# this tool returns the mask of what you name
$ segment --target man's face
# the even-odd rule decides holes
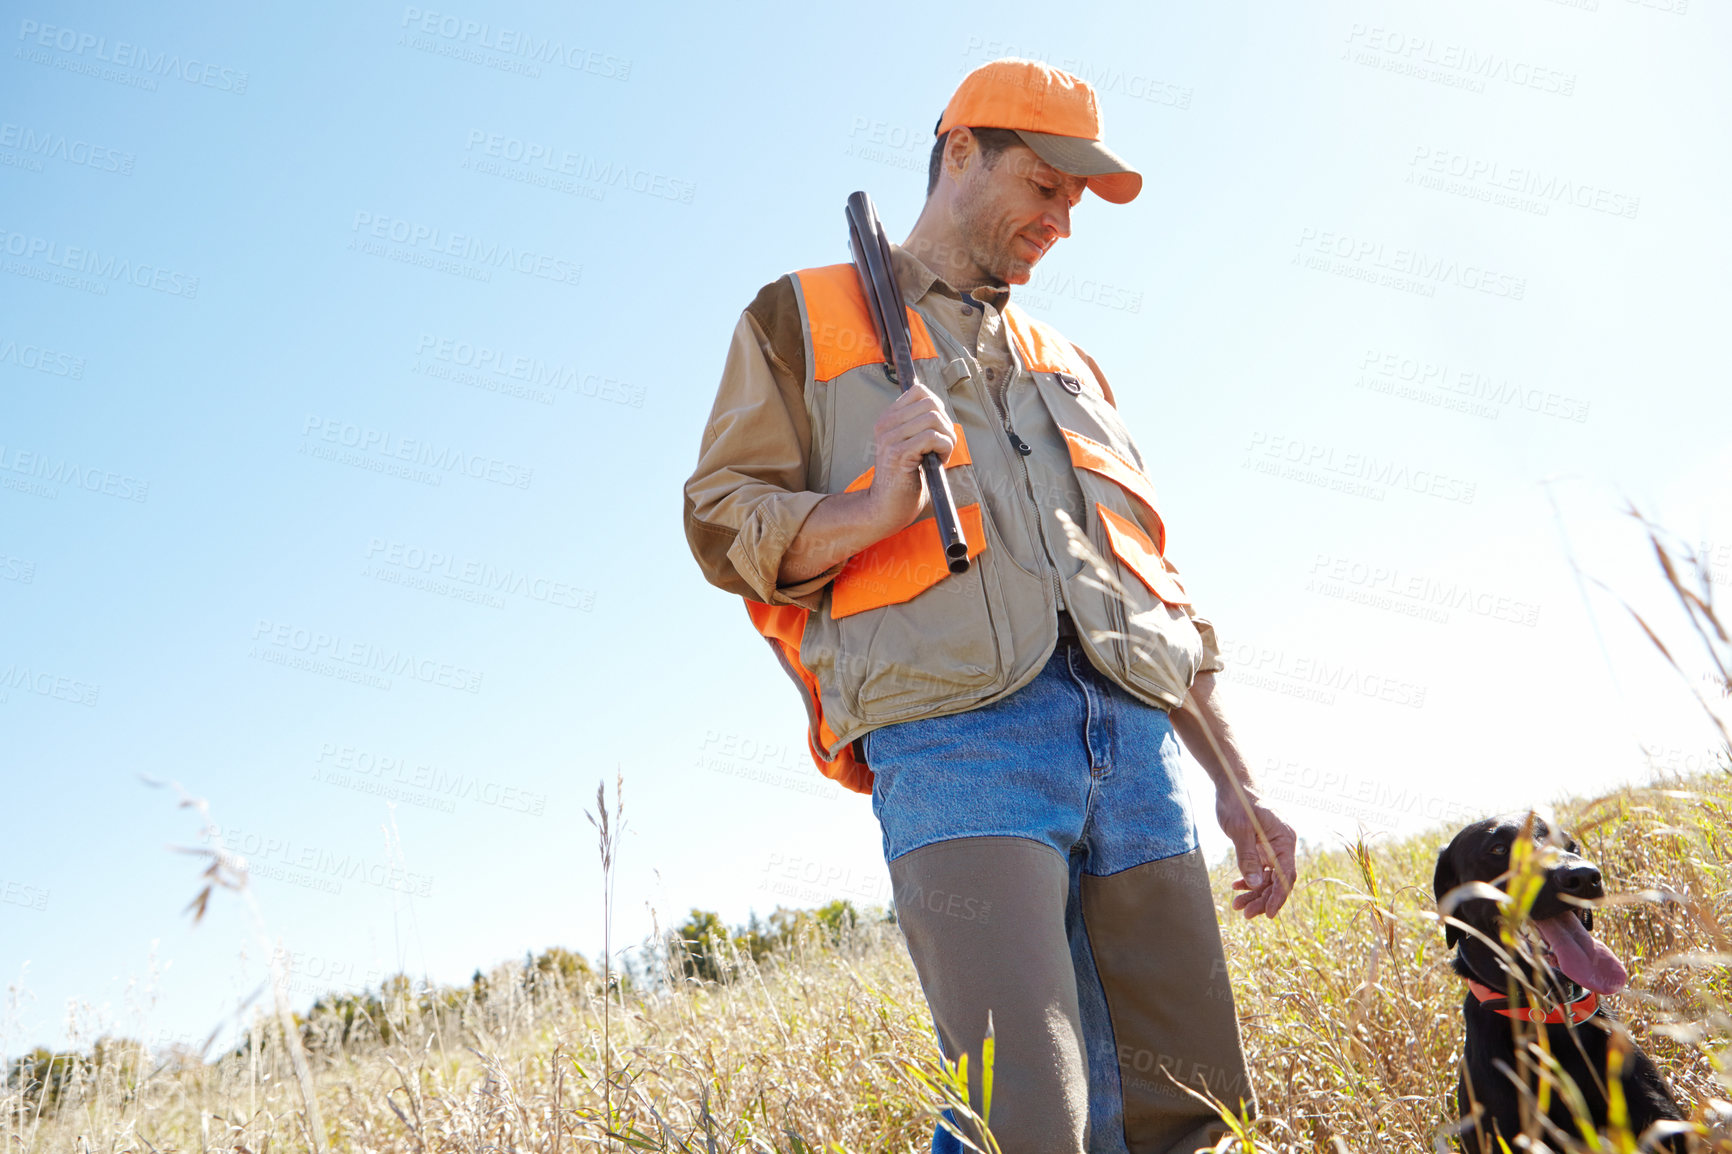
[[[977,141],[969,141],[971,151],[954,202],[955,221],[968,257],[989,283],[1000,285],[1026,284],[1034,266],[1059,239],[1070,235],[1070,213],[1086,191],[1086,177],[1062,173],[1045,163],[1026,145],[1016,144],[1001,152],[989,166],[980,152]]]

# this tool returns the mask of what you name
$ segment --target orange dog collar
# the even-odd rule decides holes
[[[1581,998],[1545,1013],[1536,1007],[1511,1007],[1508,998],[1474,979],[1468,979],[1467,983],[1470,991],[1477,1000],[1495,1012],[1508,1018],[1546,1024],[1580,1024],[1598,1012],[1598,994],[1593,991],[1586,991]]]

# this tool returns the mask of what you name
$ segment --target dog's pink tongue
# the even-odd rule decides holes
[[[1614,995],[1626,985],[1628,976],[1624,966],[1609,949],[1592,936],[1574,913],[1566,913],[1534,922],[1555,955],[1559,966],[1566,975],[1581,986],[1603,995]]]

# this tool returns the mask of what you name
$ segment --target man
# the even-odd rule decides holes
[[[1216,816],[1237,850],[1236,910],[1274,916],[1294,881],[1294,832],[1262,804],[1219,705],[1216,640],[1163,556],[1165,535],[1152,487],[1099,366],[1084,352],[1010,303],[1010,292],[1069,228],[1085,188],[1116,204],[1136,197],[1142,178],[1102,144],[1094,91],[1080,79],[1032,61],[998,60],[966,76],[938,122],[926,206],[891,264],[908,311],[919,383],[897,395],[851,265],[802,270],[767,285],[740,318],[685,501],[687,537],[709,581],[738,595],[807,701],[813,759],[844,786],[873,795],[901,925],[947,1058],[967,1052],[978,1111],[982,1044],[990,1027],[995,1049],[991,1130],[1006,1154],[1192,1151],[1224,1133],[1213,1112],[1175,1084],[1207,1091],[1236,1110],[1253,1108],[1206,870],[1178,766],[1177,734],[1217,785]],[[947,570],[918,463],[930,451],[944,460],[972,563],[962,575]],[[941,1125],[934,1150],[959,1148]]]

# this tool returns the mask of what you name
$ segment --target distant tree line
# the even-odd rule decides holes
[[[879,916],[874,910],[863,914],[849,901],[838,899],[818,908],[792,910],[779,907],[764,920],[752,912],[746,925],[729,929],[714,912],[692,909],[691,916],[668,937],[667,950],[670,967],[688,979],[711,982],[724,981],[739,959],[759,963],[803,940],[812,940],[822,946],[836,947],[848,932],[874,916],[894,922],[893,910]]]
[[[601,967],[577,952],[555,947],[485,973],[477,969],[468,984],[449,986],[417,981],[400,972],[384,979],[377,989],[326,993],[292,1020],[309,1055],[333,1055],[351,1047],[391,1043],[435,1029],[461,1028],[476,1015],[536,1014],[544,1007],[602,993]],[[725,982],[745,963],[761,964],[802,943],[833,949],[856,927],[873,920],[894,921],[894,912],[860,911],[844,899],[813,909],[776,909],[764,919],[752,912],[744,925],[728,927],[716,913],[694,908],[683,923],[612,969],[612,994],[664,988],[672,981]],[[99,1077],[116,1082],[124,1093],[167,1065],[197,1065],[204,1058],[184,1047],[153,1055],[141,1041],[103,1036],[87,1052],[34,1049],[6,1063],[5,1087],[20,1092],[29,1109],[50,1112]],[[263,1015],[229,1052],[238,1057],[282,1045],[274,1019]]]

